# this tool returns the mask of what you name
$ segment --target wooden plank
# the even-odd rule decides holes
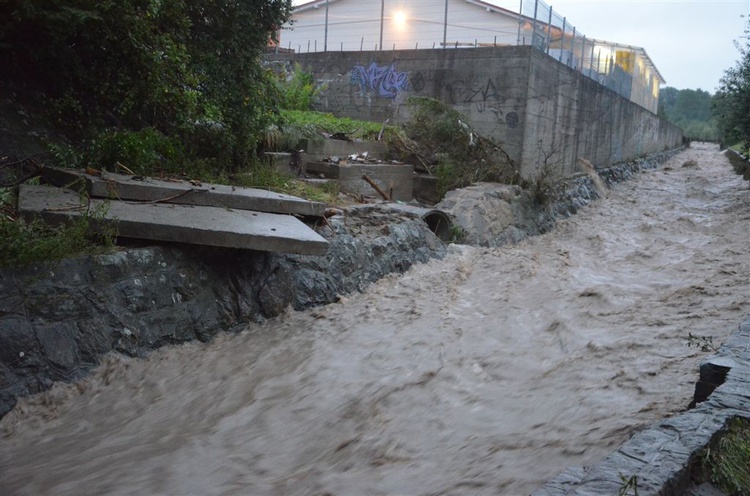
[[[119,236],[144,239],[265,251],[315,255],[323,255],[327,250],[328,242],[302,222],[293,216],[208,206],[181,205],[161,203],[138,203],[113,200],[91,199],[89,208],[104,212],[103,219],[116,221]],[[19,212],[26,217],[38,215],[50,223],[62,223],[86,213],[87,208],[86,199],[70,190],[52,187],[21,185],[19,195]]]

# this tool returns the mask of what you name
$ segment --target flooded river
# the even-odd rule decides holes
[[[110,357],[87,380],[23,400],[1,423],[0,486],[3,494],[346,495],[436,495],[527,494],[568,466],[594,464],[627,438],[634,429],[686,408],[691,398],[702,351],[687,346],[688,334],[711,335],[717,346],[750,311],[750,190],[714,146],[696,145],[659,168],[620,185],[548,234],[498,249],[457,247],[446,259],[415,267],[402,276],[391,276],[336,304],[283,317],[213,341],[163,348],[144,360]]]

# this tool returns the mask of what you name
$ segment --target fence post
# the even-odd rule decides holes
[[[601,83],[600,79],[602,78],[599,76],[601,73],[600,69],[601,65],[601,49],[597,54],[597,62],[596,66],[597,70],[597,80]]]
[[[585,60],[586,39],[586,38],[585,34],[582,39],[581,57],[580,72],[583,73],[584,66]]]
[[[551,21],[552,23],[553,10],[552,6],[549,6],[549,17],[547,27],[547,37],[546,52],[549,56],[549,52],[551,43],[552,30],[552,26]]]
[[[525,0],[520,0],[519,10],[518,17],[518,25],[517,42],[517,46],[519,46],[520,45],[521,35],[522,19],[523,13],[523,1]]]
[[[324,38],[324,52],[327,52],[328,29],[329,11],[329,0],[326,0],[325,11],[325,17]]]
[[[575,43],[576,29],[574,26],[573,28],[571,44],[571,57],[572,57],[569,64],[566,64],[570,67],[574,68],[577,68],[575,60],[576,57],[575,52]]]
[[[446,43],[447,45],[447,34],[448,14],[448,10],[449,0],[445,0],[444,24],[443,37],[443,49],[447,48]]]
[[[531,45],[533,46],[536,40],[536,39],[537,17],[539,0],[535,0],[534,13],[533,19],[532,36]]]
[[[566,23],[566,17],[564,17],[563,20],[562,32],[561,37],[561,44],[559,60],[561,63],[564,50],[564,42]]]

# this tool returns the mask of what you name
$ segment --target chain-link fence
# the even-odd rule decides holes
[[[521,26],[525,19],[531,19],[531,44],[561,62],[625,97],[656,113],[660,83],[665,82],[643,48],[619,43],[588,38],[542,0],[520,0],[519,33],[523,32]]]
[[[625,97],[655,112],[659,86],[664,81],[642,48],[588,38],[564,17],[542,0],[496,0],[492,4],[478,0],[455,2],[447,0],[424,0],[408,3],[398,0],[356,0],[333,2],[327,0],[303,4],[294,11],[296,20],[282,29],[276,50],[301,53],[335,51],[344,51],[466,48],[492,46],[531,45],[543,52]]]

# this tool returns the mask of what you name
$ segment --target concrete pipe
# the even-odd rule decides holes
[[[450,217],[447,213],[440,210],[426,208],[415,206],[394,203],[389,205],[390,209],[401,212],[411,213],[420,217],[428,226],[431,231],[441,240],[445,242],[450,242],[453,238],[453,223]]]

